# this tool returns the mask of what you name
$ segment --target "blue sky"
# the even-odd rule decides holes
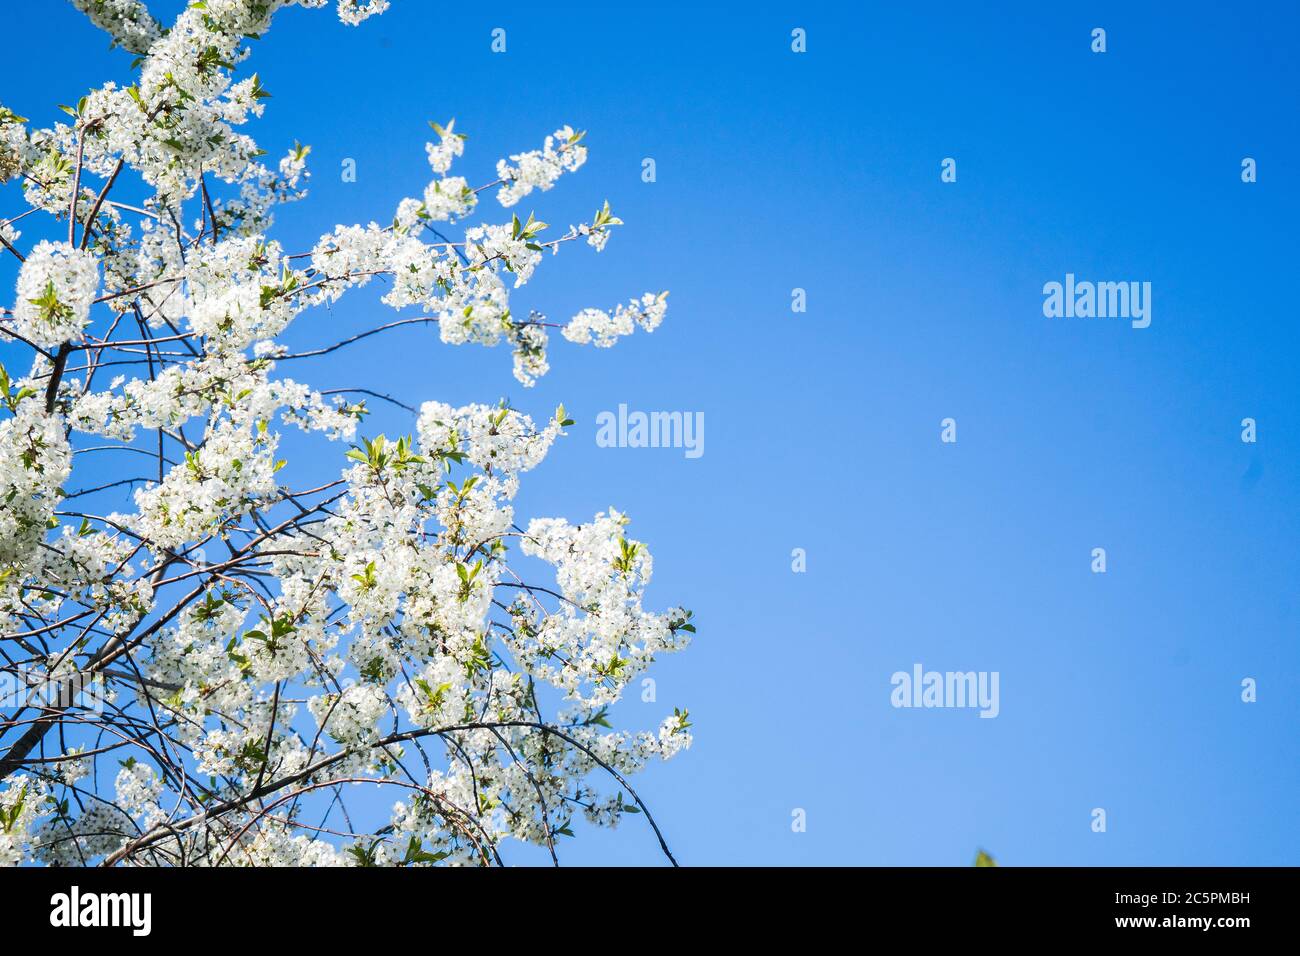
[[[256,47],[252,64],[274,97],[253,135],[275,155],[297,139],[313,145],[311,197],[280,212],[276,237],[302,249],[334,224],[381,219],[426,182],[426,120],[454,118],[471,139],[453,172],[486,183],[499,156],[533,147],[564,122],[586,130],[592,157],[580,173],[518,207],[558,226],[584,220],[606,198],[626,223],[599,257],[575,249],[547,262],[515,302],[558,319],[650,290],[672,290],[666,324],[601,352],[554,342],[551,373],[530,391],[514,383],[505,351],[447,347],[418,326],[285,372],[324,388],[379,383],[407,403],[510,400],[541,417],[562,401],[579,424],[523,486],[517,513],[584,519],[612,504],[628,512],[657,559],[651,604],[693,607],[700,630],[695,646],[658,667],[658,704],[625,701],[615,714],[624,725],[653,727],[672,706],[689,706],[697,738],[692,751],[643,775],[638,785],[683,863],[967,865],[981,846],[1007,864],[1298,864],[1300,773],[1300,432],[1294,320],[1297,125],[1294,5],[1118,4],[771,4],[453,8],[407,1],[352,31],[324,13],[287,12]],[[9,10],[12,35],[58,30],[57,48],[11,43],[0,101],[38,123],[130,64],[68,5],[48,0]],[[890,674],[913,667],[1000,672],[1000,715],[890,707]],[[706,453],[596,447],[595,415],[618,407],[704,412]],[[1152,323],[1043,317],[1042,285],[1065,277],[1152,283]],[[371,289],[295,323],[287,342],[325,344],[393,316]],[[633,818],[613,835],[581,827],[568,862],[656,863],[654,837]],[[410,415],[377,405],[367,433],[412,431]],[[1258,183],[1241,183],[1242,157],[1258,160]],[[1107,549],[1108,573],[1090,573],[1092,548]],[[492,28],[507,29],[507,53],[489,52]],[[1107,29],[1107,53],[1089,52],[1092,28]],[[1240,702],[1242,678],[1258,680],[1258,702]],[[944,417],[957,420],[958,442],[939,442]],[[790,51],[792,28],[807,29],[807,53]],[[957,159],[957,183],[939,181],[944,157]],[[1258,420],[1258,443],[1239,440],[1246,416]],[[807,549],[807,572],[791,572],[791,549]],[[1089,829],[1094,807],[1107,809],[1107,833]],[[807,312],[791,313],[794,287],[807,290]],[[807,832],[791,832],[792,809],[807,811]],[[657,182],[641,181],[643,158],[655,158]],[[340,180],[343,159],[356,160],[357,182]]]

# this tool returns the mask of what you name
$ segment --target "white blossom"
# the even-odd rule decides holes
[[[36,344],[47,347],[57,346],[77,336],[88,323],[90,306],[98,284],[98,261],[92,251],[73,248],[66,243],[42,241],[33,248],[20,269],[14,311],[15,326],[20,335]]]
[[[579,144],[584,134],[566,125],[545,139],[542,149],[511,155],[508,162],[504,159],[497,162],[497,177],[505,183],[498,193],[499,202],[505,207],[512,206],[535,189],[549,190],[564,172],[574,172],[586,162],[587,148]]]
[[[436,123],[429,123],[440,138],[437,143],[426,143],[426,153],[430,167],[436,174],[445,174],[449,170],[454,159],[463,155],[465,135],[454,132],[455,121],[454,118],[444,127]]]
[[[431,221],[445,221],[463,218],[475,207],[477,199],[476,195],[463,177],[445,177],[430,182],[424,193],[424,212]]]
[[[585,309],[576,314],[563,328],[562,333],[567,340],[580,344],[594,343],[598,347],[609,347],[615,344],[619,337],[632,334],[637,325],[647,332],[652,332],[660,325],[667,310],[667,292],[658,294],[647,293],[638,300],[634,299],[627,305],[618,305],[611,314],[599,309]]]

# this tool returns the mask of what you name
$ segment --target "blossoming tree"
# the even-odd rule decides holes
[[[653,732],[615,731],[609,708],[657,655],[684,648],[693,630],[689,611],[643,609],[652,558],[614,509],[576,525],[550,517],[519,524],[511,506],[523,474],[540,463],[569,422],[562,408],[544,423],[503,404],[454,407],[431,400],[412,412],[412,435],[394,440],[365,431],[365,387],[321,392],[279,373],[286,364],[406,324],[435,322],[445,344],[510,345],[516,379],[527,386],[547,370],[548,321],[536,312],[522,319],[510,300],[548,254],[582,242],[600,252],[619,221],[605,203],[590,220],[552,238],[534,216],[450,231],[474,216],[485,191],[507,209],[585,163],[584,135],[564,126],[536,149],[497,162],[494,181],[478,187],[449,172],[466,139],[449,121],[426,147],[433,179],[379,224],[336,226],[309,250],[288,251],[268,235],[275,204],[301,199],[308,148],[296,146],[274,166],[241,127],[262,113],[267,91],[243,65],[285,0],[198,0],[164,31],[138,0],[73,0],[137,60],[135,83],[95,88],[48,129],[0,108],[0,200],[24,200],[28,209],[0,221],[0,242],[19,270],[12,304],[0,316],[6,367],[0,375],[0,678],[8,683],[0,715],[0,862],[179,864],[498,864],[510,838],[545,847],[553,860],[575,817],[611,827],[630,813],[645,818],[669,861],[672,855],[627,775],[690,744],[688,714],[675,708]],[[373,282],[401,317],[315,349],[291,353],[276,337],[302,314]],[[667,294],[645,294],[611,310],[585,309],[561,327],[566,340],[600,346],[663,320]],[[361,780],[395,792],[393,811],[366,832],[355,832],[346,797]],[[322,474],[278,458],[280,428],[294,426],[329,444]],[[85,496],[118,484],[126,512],[84,510]],[[388,5],[337,0],[340,19],[355,25]],[[140,465],[134,478],[105,482],[113,455]],[[114,186],[137,180],[149,198],[127,205]]]

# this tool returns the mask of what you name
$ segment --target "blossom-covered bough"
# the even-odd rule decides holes
[[[510,300],[548,254],[578,240],[600,251],[619,222],[606,203],[589,221],[548,240],[535,217],[467,227],[453,240],[449,224],[472,217],[485,190],[507,208],[584,164],[583,134],[564,126],[536,149],[497,163],[495,181],[476,188],[449,171],[466,140],[449,121],[426,148],[433,181],[379,224],[337,226],[309,250],[287,251],[267,235],[274,204],[301,198],[308,148],[296,146],[274,166],[241,127],[262,113],[268,93],[243,64],[284,0],[199,0],[164,30],[137,0],[73,0],[120,45],[138,55],[136,82],[93,89],[49,129],[0,109],[0,199],[25,201],[29,209],[0,220],[0,244],[19,269],[12,307],[0,313],[6,368],[0,375],[0,734],[0,863],[189,865],[502,863],[502,844],[512,838],[545,847],[554,861],[576,818],[611,826],[630,813],[646,819],[669,861],[673,856],[627,776],[690,745],[688,714],[675,708],[653,732],[614,731],[609,708],[658,655],[683,648],[693,632],[689,611],[642,609],[652,558],[612,508],[579,525],[547,517],[519,525],[511,507],[522,475],[540,463],[568,422],[563,409],[541,424],[505,404],[413,407],[412,435],[396,439],[365,433],[365,388],[321,392],[279,374],[287,364],[405,324],[435,322],[444,343],[509,344],[516,378],[526,386],[546,372],[547,320],[517,315]],[[290,353],[276,338],[300,314],[374,281],[400,318],[304,352]],[[609,311],[586,309],[561,328],[565,339],[602,346],[662,321],[667,294],[647,294]],[[313,477],[276,454],[284,425],[318,435],[332,464]],[[357,829],[346,798],[356,782],[372,782],[396,795],[374,827]],[[388,5],[338,0],[339,17],[355,25]],[[111,487],[128,510],[87,509]],[[121,202],[126,181],[148,198]],[[321,309],[301,321],[329,323]]]

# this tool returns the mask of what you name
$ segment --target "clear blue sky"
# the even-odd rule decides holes
[[[599,258],[576,250],[548,261],[515,302],[559,319],[649,290],[672,289],[664,327],[598,352],[554,342],[551,373],[532,391],[514,383],[505,351],[446,347],[420,326],[287,371],[320,387],[381,384],[409,403],[511,400],[541,416],[562,400],[579,424],[525,484],[516,512],[581,519],[616,504],[657,558],[651,603],[695,608],[697,643],[657,669],[659,704],[622,703],[621,724],[652,727],[674,704],[691,708],[696,746],[638,782],[683,863],[967,865],[981,846],[1007,864],[1300,864],[1300,405],[1296,372],[1297,72],[1294,4],[1146,4],[801,4],[467,7],[403,2],[353,31],[324,13],[284,13],[251,61],[274,96],[253,135],[276,156],[296,138],[313,145],[311,197],[280,212],[277,237],[297,249],[337,223],[382,219],[426,182],[425,120],[454,118],[471,139],[453,171],[485,183],[498,156],[530,147],[563,122],[589,130],[587,167],[518,207],[563,227],[608,200],[626,223]],[[0,101],[38,122],[130,63],[65,3],[43,0],[6,11],[11,37],[57,30],[55,44],[9,43]],[[934,669],[1000,671],[1001,715],[892,709],[889,676],[918,662]],[[1043,317],[1041,286],[1065,277],[1152,282],[1153,324]],[[706,453],[596,447],[594,417],[616,406],[705,412]],[[368,288],[295,324],[290,344],[328,343],[391,314]],[[633,817],[614,835],[581,828],[567,861],[658,862],[653,836]],[[367,433],[411,431],[406,413],[378,406]],[[957,419],[958,443],[940,444],[939,421]],[[1258,419],[1259,443],[1241,443],[1239,422]],[[489,31],[508,30],[508,53],[491,54]],[[1089,52],[1091,28],[1107,29],[1107,53]],[[1090,573],[1092,548],[1108,550],[1108,573]],[[1258,703],[1240,702],[1242,678],[1258,679]],[[807,29],[808,53],[790,52],[791,28]],[[1108,833],[1090,832],[1091,808],[1107,809]],[[958,182],[940,183],[942,158],[958,160]],[[1257,159],[1259,182],[1241,183],[1240,161]],[[807,289],[807,313],[791,313],[791,288]],[[807,549],[807,573],[791,573],[793,547]],[[791,833],[791,809],[807,810],[807,833]],[[340,182],[343,158],[356,159],[358,182]],[[656,159],[658,182],[641,182],[642,158]]]

